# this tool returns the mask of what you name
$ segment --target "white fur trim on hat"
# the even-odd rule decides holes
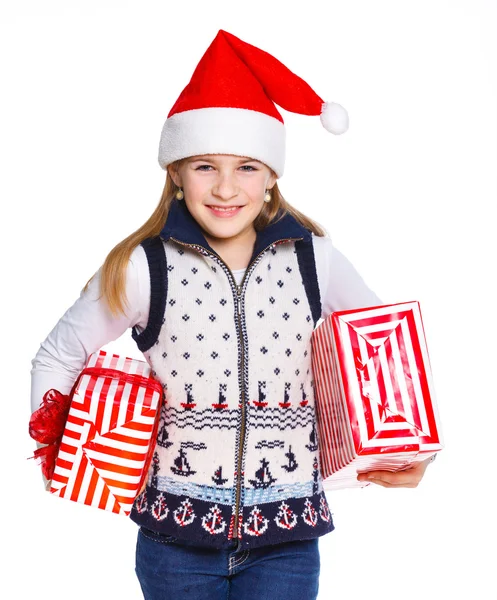
[[[172,162],[187,157],[206,154],[230,154],[249,157],[260,161],[272,168],[279,178],[284,172],[286,131],[284,124],[272,117],[257,111],[239,108],[219,107],[210,107],[184,111],[173,115],[165,121],[161,134],[158,159],[160,166],[164,169]]]

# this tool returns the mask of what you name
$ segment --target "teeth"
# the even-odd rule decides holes
[[[215,210],[224,211],[230,211],[237,210],[235,209],[239,207],[226,208],[212,207],[211,207],[212,208]]]

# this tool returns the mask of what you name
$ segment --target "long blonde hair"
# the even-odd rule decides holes
[[[138,229],[116,245],[108,254],[101,268],[100,281],[100,295],[107,303],[110,311],[113,316],[125,313],[124,305],[128,306],[125,293],[127,268],[130,257],[134,249],[146,238],[158,236],[163,228],[171,205],[179,188],[175,184],[168,171],[167,172],[165,184],[160,201],[149,219]],[[274,220],[279,210],[283,209],[282,216],[288,212],[302,225],[320,238],[328,233],[317,223],[289,204],[282,195],[276,182],[271,190],[271,199],[270,203],[265,203],[261,211],[254,221],[254,227],[257,232],[263,229]],[[171,168],[175,170],[186,160],[182,159],[171,164]],[[86,291],[95,274],[87,281],[82,291]],[[276,174],[271,170],[273,177]]]

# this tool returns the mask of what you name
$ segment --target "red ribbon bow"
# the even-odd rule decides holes
[[[32,438],[38,442],[47,445],[35,450],[33,458],[39,459],[44,477],[48,480],[52,478],[59,449],[68,415],[71,401],[69,395],[65,395],[55,389],[51,389],[46,392],[38,409],[32,413],[29,423],[29,433]]]

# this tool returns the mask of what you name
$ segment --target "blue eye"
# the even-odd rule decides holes
[[[242,165],[241,168],[244,169],[248,169],[252,170],[247,172],[249,172],[258,170],[253,167],[249,165]],[[201,165],[200,166],[195,169],[197,170],[205,170],[209,168],[211,168],[211,165],[206,165]]]

